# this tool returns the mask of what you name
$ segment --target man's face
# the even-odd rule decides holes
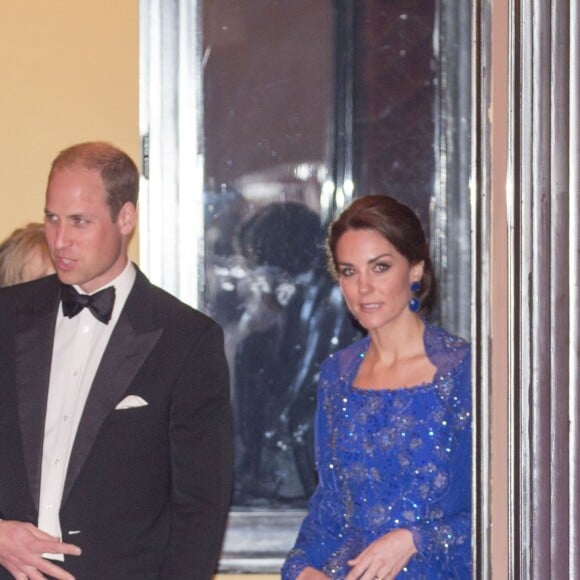
[[[45,215],[45,234],[58,277],[63,283],[79,285],[84,292],[91,293],[107,284],[122,272],[127,262],[127,249],[128,239],[135,225],[135,207],[128,202],[122,207],[117,220],[113,223],[110,207],[107,202],[107,194],[99,173],[79,166],[73,166],[56,170],[47,185]]]

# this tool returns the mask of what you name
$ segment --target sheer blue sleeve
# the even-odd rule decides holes
[[[469,351],[456,370],[455,382],[456,390],[453,400],[452,412],[447,419],[454,422],[449,441],[451,459],[449,469],[450,484],[445,495],[432,504],[429,509],[429,517],[420,525],[411,528],[418,553],[414,558],[425,561],[431,568],[448,570],[452,577],[465,578],[469,577],[471,558],[471,452],[472,447],[470,414],[471,406],[471,369]]]
[[[338,540],[333,541],[324,523],[321,509],[326,493],[324,488],[331,476],[329,472],[328,433],[327,417],[324,411],[325,401],[325,387],[329,381],[329,360],[322,365],[319,384],[315,420],[315,454],[319,483],[309,502],[308,513],[303,521],[294,546],[288,554],[282,569],[282,580],[294,580],[308,566],[321,570],[330,553],[334,552],[339,544]]]

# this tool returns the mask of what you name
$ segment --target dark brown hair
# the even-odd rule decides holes
[[[49,176],[49,182],[56,171],[76,165],[92,171],[97,171],[100,175],[108,195],[107,201],[111,209],[111,215],[114,222],[117,218],[121,208],[127,201],[137,206],[139,183],[139,173],[134,161],[125,153],[107,142],[86,142],[71,146],[61,151],[52,164]]]
[[[433,268],[429,253],[429,246],[421,222],[415,213],[407,206],[393,198],[385,195],[366,195],[358,198],[349,205],[329,227],[326,242],[326,246],[329,272],[338,280],[336,249],[339,240],[344,233],[349,230],[369,229],[377,232],[386,239],[413,265],[424,261],[423,275],[420,281],[420,289],[416,295],[421,302],[420,314],[428,314],[435,302],[436,286]]]

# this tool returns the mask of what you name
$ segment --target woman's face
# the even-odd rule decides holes
[[[412,283],[421,279],[423,271],[423,262],[413,265],[384,237],[372,229],[348,230],[340,237],[336,246],[336,259],[339,283],[348,308],[361,325],[369,331],[378,330],[408,316],[415,316],[407,307],[412,294],[410,288]]]

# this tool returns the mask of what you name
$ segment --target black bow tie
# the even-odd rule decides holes
[[[62,285],[62,304],[64,316],[71,318],[77,315],[83,308],[88,307],[92,314],[100,321],[105,324],[108,324],[111,318],[115,297],[115,288],[111,286],[91,295],[83,294],[78,293],[74,287],[69,285]]]

